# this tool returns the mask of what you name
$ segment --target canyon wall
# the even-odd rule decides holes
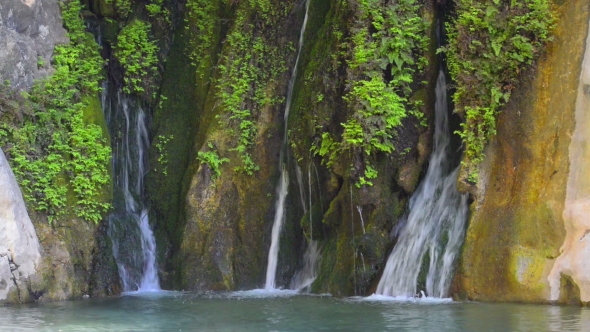
[[[585,169],[583,151],[579,148],[589,133],[584,132],[586,107],[583,86],[585,78],[582,63],[586,47],[590,9],[587,0],[556,2],[555,11],[557,20],[553,39],[533,70],[521,72],[521,84],[513,91],[511,100],[499,115],[497,133],[486,149],[479,182],[475,191],[465,245],[455,282],[455,291],[458,297],[481,301],[546,302],[551,299],[563,302],[578,301],[586,279],[580,274],[583,270],[583,246],[572,244],[582,241],[585,229],[580,221],[579,207],[583,209],[584,194],[576,190],[577,185],[583,186]]]
[[[77,216],[74,210],[79,200],[71,184],[74,180],[72,175],[63,170],[58,176],[60,184],[66,183],[67,192],[59,195],[67,204],[51,215],[39,210],[39,203],[27,201],[26,210],[21,189],[24,191],[32,186],[31,182],[22,183],[20,190],[16,183],[14,175],[2,153],[0,163],[2,170],[1,190],[2,212],[0,218],[0,257],[2,274],[0,302],[9,303],[61,300],[91,296],[118,294],[120,289],[115,262],[112,257],[111,245],[106,233],[106,219],[94,223]],[[8,158],[14,158],[18,152],[14,150],[15,146],[10,140],[25,116],[31,116],[32,110],[39,111],[30,99],[34,83],[50,77],[55,71],[53,54],[55,46],[69,43],[61,13],[59,0],[1,0],[0,5],[0,79],[4,84],[0,92],[0,138]],[[83,95],[82,120],[83,126],[97,126],[108,137],[98,94]],[[111,182],[99,187],[97,195],[102,203],[111,200]],[[68,161],[72,156],[62,155]],[[34,151],[26,151],[32,155]]]

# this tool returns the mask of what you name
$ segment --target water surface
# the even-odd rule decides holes
[[[170,292],[131,294],[119,297],[4,307],[0,307],[0,331],[373,331],[582,331],[590,326],[590,310],[585,308],[534,305],[496,304],[421,301],[405,302],[355,298],[341,299],[325,296],[294,296],[292,291],[283,292],[275,291],[270,296],[262,291],[227,293],[208,293],[202,294]]]

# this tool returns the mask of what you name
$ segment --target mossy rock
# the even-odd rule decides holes
[[[559,18],[554,33],[554,39],[538,62],[536,69],[522,73],[523,81],[513,93],[510,101],[499,116],[496,136],[487,148],[480,172],[480,178],[474,193],[476,198],[471,207],[471,214],[460,266],[454,285],[455,294],[463,298],[485,301],[547,302],[549,298],[548,275],[565,237],[563,214],[568,174],[570,136],[575,125],[574,116],[580,65],[586,38],[590,9],[585,0],[564,2],[555,7]]]

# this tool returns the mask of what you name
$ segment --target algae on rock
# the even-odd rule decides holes
[[[422,167],[428,157],[431,135],[429,126],[422,126],[420,118],[413,116],[402,118],[396,134],[387,133],[393,147],[384,152],[367,155],[363,149],[338,149],[347,136],[345,123],[358,108],[357,101],[351,109],[347,107],[352,97],[346,100],[342,97],[366,78],[359,66],[365,68],[370,64],[356,64],[350,58],[358,55],[347,52],[356,32],[374,29],[379,19],[364,12],[365,8],[354,1],[325,3],[313,0],[310,9],[312,23],[315,14],[318,28],[311,28],[302,59],[302,77],[296,85],[290,123],[289,142],[299,167],[304,170],[303,182],[310,182],[311,191],[295,186],[290,195],[296,196],[300,190],[311,204],[299,220],[306,236],[312,234],[322,247],[322,256],[317,278],[312,287],[313,292],[329,292],[336,295],[365,295],[374,287],[393,243],[389,235],[405,207],[405,202],[416,186]],[[434,107],[434,87],[438,66],[436,55],[436,16],[434,2],[427,1],[412,9],[417,10],[419,23],[424,25],[428,43],[419,42],[415,44],[429,61],[423,73],[412,73],[410,80],[427,81],[423,88],[413,90],[407,98],[408,104],[418,105],[426,123],[430,120]],[[389,1],[372,2],[374,12],[395,9]],[[388,70],[395,70],[390,66],[379,67],[379,59],[371,59],[370,63],[384,72],[384,79],[388,82]],[[366,47],[374,41],[355,38],[356,50]],[[379,174],[379,178],[370,185],[366,170]],[[395,15],[395,11],[388,11],[388,15]]]
[[[472,213],[458,273],[456,277],[454,291],[458,297],[484,301],[546,302],[549,297],[549,284],[547,279],[565,237],[563,215],[568,173],[573,172],[568,157],[568,149],[575,122],[574,115],[580,69],[590,14],[587,0],[574,0],[556,4],[557,21],[553,41],[548,46],[545,54],[540,58],[536,70],[525,70],[523,82],[512,92],[511,100],[504,108],[498,117],[497,134],[486,149],[474,202],[471,207]],[[565,298],[577,296],[569,293]]]
[[[291,44],[296,40],[291,28],[298,23],[298,11],[293,1],[271,2],[268,8],[258,8],[258,1],[242,1],[228,4],[213,1],[213,8],[206,7],[216,18],[213,30],[197,28],[199,16],[189,11],[182,28],[178,30],[171,57],[164,75],[163,94],[166,98],[156,116],[156,131],[158,135],[188,138],[169,142],[171,149],[167,152],[170,160],[168,176],[150,175],[165,187],[152,186],[149,190],[161,223],[171,212],[172,220],[166,222],[166,231],[156,231],[160,238],[169,241],[169,282],[182,289],[234,289],[260,286],[264,270],[265,241],[261,241],[272,218],[270,194],[274,191],[273,184],[276,177],[278,160],[276,156],[279,146],[274,138],[279,137],[281,96],[286,88],[286,64],[294,60]],[[220,159],[230,161],[219,165],[220,176],[216,176],[206,163],[202,163],[197,159],[198,153],[210,150],[213,146]],[[200,40],[207,40],[211,49],[192,52],[190,46]],[[174,192],[174,200],[158,202],[157,197],[166,198]],[[179,77],[183,78],[178,91],[175,80]],[[175,119],[167,110],[181,116]],[[268,52],[275,54],[268,63]],[[288,32],[286,36],[277,31]],[[177,76],[167,76],[176,72]]]

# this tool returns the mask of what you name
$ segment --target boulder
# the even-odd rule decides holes
[[[11,291],[25,282],[27,278],[35,273],[41,257],[39,241],[26,209],[22,194],[11,169],[2,151],[0,149],[0,302],[6,299]]]

